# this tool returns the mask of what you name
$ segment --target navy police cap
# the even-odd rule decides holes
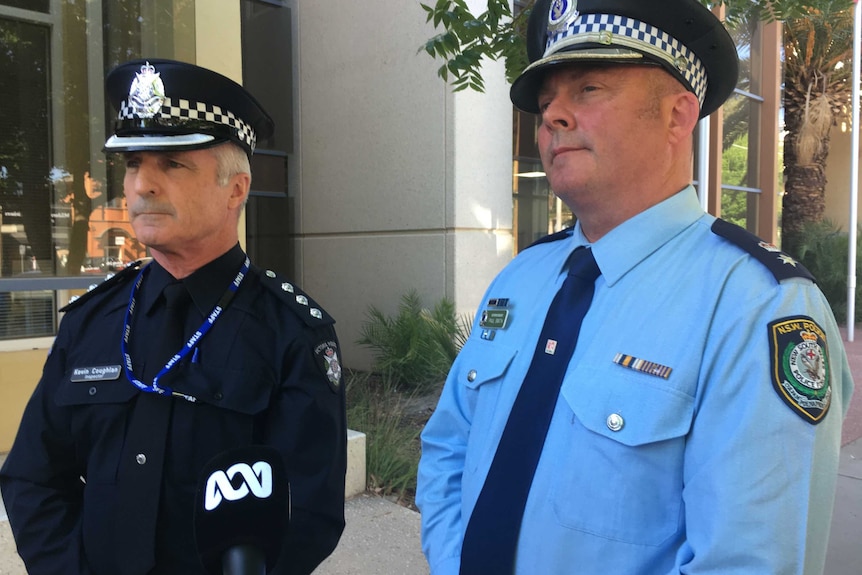
[[[580,62],[598,62],[660,65],[697,96],[701,104],[700,117],[705,117],[720,107],[733,91],[738,79],[738,59],[735,44],[724,26],[699,0],[537,0],[529,19],[527,34],[527,51],[530,64],[512,85],[510,96],[515,106],[526,112],[538,113],[538,94],[544,73],[551,67]]]
[[[113,135],[109,137],[104,146],[105,152],[115,152],[200,149],[230,141],[236,143],[251,157],[258,139],[269,137],[274,131],[273,121],[251,94],[233,80],[210,70],[187,63],[163,59],[149,59],[132,61],[121,64],[109,72],[106,78],[106,95],[118,113]]]

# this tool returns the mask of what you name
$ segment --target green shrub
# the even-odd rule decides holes
[[[401,394],[395,389],[392,382],[375,374],[348,371],[345,380],[347,400],[347,419],[349,428],[359,430],[366,434],[366,457],[368,489],[381,495],[395,497],[399,502],[411,507],[416,487],[416,474],[420,453],[419,437],[422,427],[422,422],[413,421],[406,412]]]
[[[798,258],[816,279],[817,283],[829,302],[837,321],[843,324],[847,319],[848,235],[828,219],[819,223],[809,224],[803,228],[798,249]],[[862,317],[862,312],[859,308],[861,289],[857,282],[856,295],[856,322]],[[857,234],[857,269],[860,269],[859,237]]]
[[[469,317],[458,317],[453,302],[444,298],[431,310],[425,309],[416,291],[412,290],[402,297],[397,314],[393,318],[371,305],[357,343],[371,348],[376,353],[372,373],[346,371],[347,425],[366,434],[367,478],[369,490],[385,496],[393,497],[403,505],[415,508],[416,475],[420,454],[419,436],[431,410],[416,410],[416,404],[428,404],[446,376],[455,358],[469,335],[472,321]]]
[[[469,334],[471,322],[468,318],[456,316],[454,303],[444,297],[432,310],[425,309],[416,291],[412,290],[403,296],[396,317],[389,317],[372,305],[367,312],[368,321],[364,323],[357,343],[371,348],[375,354],[373,369],[394,383],[409,389],[426,390],[432,385],[443,381],[460,349]]]

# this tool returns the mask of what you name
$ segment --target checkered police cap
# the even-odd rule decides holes
[[[733,91],[738,77],[738,58],[734,42],[720,21],[706,8],[696,0],[537,0],[529,19],[527,35],[528,56],[531,63],[513,84],[510,94],[514,105],[524,111],[538,113],[538,94],[544,73],[551,67],[581,62],[597,62],[660,65],[698,97],[701,105],[700,116],[705,117],[717,109]]]
[[[118,112],[113,134],[105,143],[105,152],[113,152],[200,149],[231,141],[239,145],[251,156],[259,138],[269,137],[275,129],[272,120],[255,99],[243,87],[226,77],[209,70],[187,63],[161,59],[131,61],[117,66],[106,77],[107,96]]]

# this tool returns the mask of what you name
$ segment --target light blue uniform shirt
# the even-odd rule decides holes
[[[620,225],[591,246],[602,273],[564,381],[526,506],[518,546],[516,571],[520,575],[593,574],[811,574],[822,573],[834,497],[841,427],[853,385],[840,334],[824,296],[812,282],[799,276],[781,281],[748,252],[710,230],[715,218],[703,213],[690,187]],[[464,529],[483,484],[512,405],[529,366],[548,306],[565,278],[564,262],[575,247],[588,244],[578,225],[570,238],[537,245],[520,253],[490,285],[484,299],[508,298],[508,325],[484,340],[477,320],[467,343],[454,363],[435,411],[423,432],[417,498],[422,513],[423,547],[434,575],[458,574]],[[773,383],[776,371],[770,356],[771,321],[806,316],[822,328],[831,390],[830,409],[816,425],[784,401]],[[656,364],[659,376],[620,365],[624,355]]]

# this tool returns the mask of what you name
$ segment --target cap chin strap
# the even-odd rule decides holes
[[[175,148],[192,148],[205,147],[216,142],[216,137],[206,134],[183,134],[181,135],[157,135],[135,136],[121,136],[113,135],[106,141],[104,147],[104,151],[125,151],[153,149],[161,150]]]

